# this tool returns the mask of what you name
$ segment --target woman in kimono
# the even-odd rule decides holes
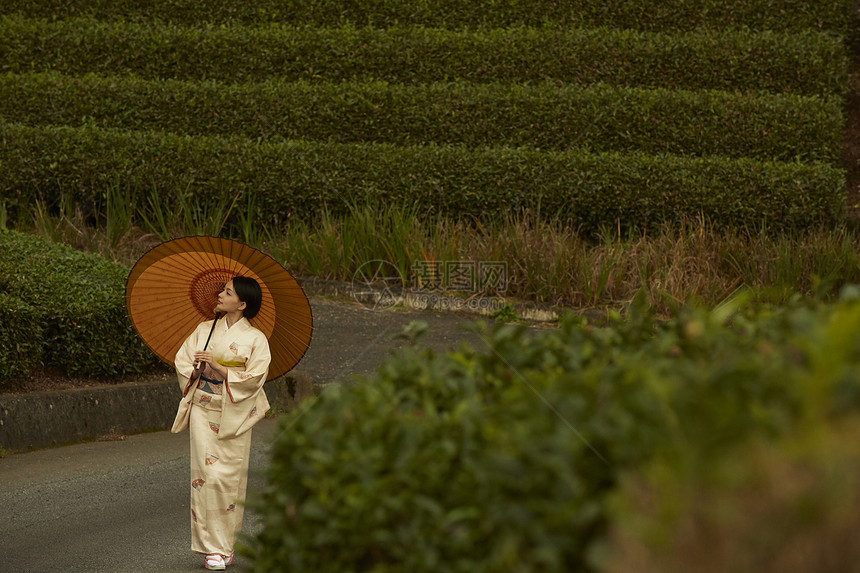
[[[177,432],[189,427],[191,448],[191,550],[206,556],[204,562],[205,569],[224,570],[233,560],[233,547],[242,523],[247,480],[252,427],[270,407],[262,388],[266,380],[271,358],[268,342],[264,334],[247,322],[260,310],[262,295],[259,284],[251,278],[237,276],[227,283],[218,297],[215,321],[204,322],[189,336],[176,355],[175,366],[183,395],[172,431]],[[203,370],[196,382],[191,375],[196,365]],[[203,350],[211,331],[211,337],[207,349]]]

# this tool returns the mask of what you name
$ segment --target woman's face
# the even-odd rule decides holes
[[[215,310],[222,313],[230,313],[243,310],[245,307],[245,303],[239,300],[238,296],[233,289],[233,281],[230,280],[218,296],[218,303]]]

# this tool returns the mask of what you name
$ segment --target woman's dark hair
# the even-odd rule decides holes
[[[262,291],[257,281],[251,278],[242,276],[237,276],[233,278],[234,290],[240,301],[244,302],[246,306],[243,310],[243,316],[250,319],[257,315],[260,309],[262,302]]]

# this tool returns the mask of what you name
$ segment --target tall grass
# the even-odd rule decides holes
[[[217,236],[233,231],[227,229],[227,223],[234,211],[240,196],[238,192],[232,199],[223,199],[203,200],[195,195],[190,186],[176,192],[175,203],[169,203],[159,189],[153,188],[142,206],[133,209],[137,214],[137,219],[144,230],[155,235],[162,241],[182,236],[197,235],[206,235]],[[244,231],[242,238],[250,244],[257,242],[262,236],[261,231],[255,231],[253,235],[248,234],[251,225],[243,213],[238,216],[235,225],[238,231]],[[249,198],[249,206],[254,205]]]
[[[110,193],[105,221],[87,221],[72,205],[62,205],[51,212],[42,202],[34,205],[30,217],[5,222],[87,251],[98,252],[130,266],[143,251],[164,240],[184,235],[209,234],[236,238],[273,255],[298,276],[350,282],[361,265],[377,259],[392,263],[409,286],[415,286],[414,264],[419,261],[503,261],[508,264],[505,296],[551,305],[571,307],[597,307],[624,303],[643,288],[653,305],[668,310],[681,301],[696,299],[707,305],[716,305],[741,287],[749,288],[760,301],[780,303],[796,293],[825,296],[847,283],[860,283],[860,234],[846,227],[778,233],[763,229],[717,228],[699,219],[646,233],[607,227],[595,236],[585,236],[565,220],[533,212],[514,213],[489,221],[425,214],[413,206],[381,205],[353,205],[347,215],[338,218],[327,212],[311,219],[295,219],[285,228],[269,229],[245,215],[248,199],[233,198],[219,203],[199,204],[190,193],[181,195],[176,206],[165,205],[154,191],[142,207],[114,205],[126,200],[118,188]]]
[[[827,295],[845,283],[860,282],[860,236],[845,228],[774,234],[765,230],[717,229],[700,220],[662,228],[656,233],[638,233],[606,228],[596,237],[584,236],[566,222],[529,213],[513,214],[491,223],[436,217],[422,219],[394,206],[373,210],[356,210],[340,220],[324,214],[318,222],[305,222],[288,230],[285,236],[272,242],[280,260],[288,261],[295,273],[348,281],[358,266],[372,259],[383,259],[393,263],[410,279],[414,261],[506,261],[508,270],[506,295],[546,304],[580,307],[613,305],[631,300],[644,287],[652,304],[665,309],[693,297],[714,306],[743,286],[764,302],[783,302],[796,293]],[[373,232],[360,232],[369,228],[374,220]]]
[[[118,184],[114,184],[107,191],[104,229],[108,243],[112,249],[116,249],[123,237],[127,235],[130,231],[133,223],[133,206],[130,202],[130,197],[128,191],[124,192]]]
[[[157,189],[152,189],[144,207],[138,209],[137,211],[140,222],[144,229],[158,237],[163,242],[169,240],[173,233],[172,228],[175,222],[170,211],[164,203]]]
[[[238,233],[238,238],[243,242],[255,248],[260,249],[271,240],[271,233],[265,224],[255,220],[251,214],[256,212],[254,196],[249,194],[246,199],[245,208],[237,210],[237,221],[236,225]]]
[[[51,207],[42,201],[36,201],[28,213],[18,212],[18,217],[7,219],[5,227],[21,231],[31,232],[57,243],[64,243],[82,251],[100,254],[112,260],[126,264],[130,264],[145,251],[162,241],[156,236],[148,233],[135,224],[133,218],[126,223],[126,214],[119,215],[114,207],[107,207],[101,220],[85,215],[81,207],[63,198],[58,206]]]

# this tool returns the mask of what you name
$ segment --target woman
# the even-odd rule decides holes
[[[176,433],[189,426],[191,447],[191,551],[206,555],[204,562],[205,569],[224,570],[233,560],[233,547],[242,523],[251,439],[251,428],[269,410],[269,403],[262,389],[267,377],[271,357],[268,342],[264,334],[247,321],[258,313],[262,302],[262,293],[259,285],[254,279],[238,276],[227,283],[219,295],[213,331],[213,321],[204,322],[189,336],[176,355],[175,364],[180,386],[184,392],[172,431]],[[200,373],[199,380],[192,376],[196,364]],[[211,333],[207,348],[203,350]]]

